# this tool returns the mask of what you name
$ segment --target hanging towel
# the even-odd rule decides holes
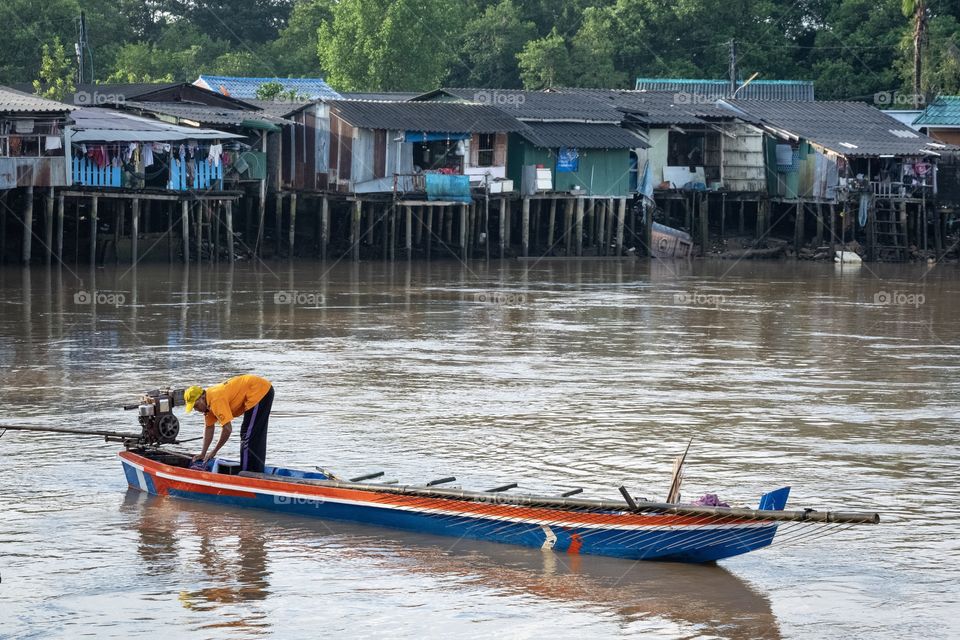
[[[143,151],[143,164],[145,168],[153,165],[154,161],[153,156],[153,144],[145,144]]]
[[[208,156],[208,160],[212,167],[219,167],[221,162],[221,157],[223,152],[223,148],[221,144],[211,144],[209,149]]]

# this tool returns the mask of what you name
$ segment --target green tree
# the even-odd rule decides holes
[[[342,0],[333,7],[332,18],[323,22],[318,33],[318,53],[322,67],[328,71],[328,81],[337,89],[343,91],[376,90],[386,91],[395,90],[419,91],[440,86],[446,77],[460,38],[460,5],[442,0]]]
[[[59,37],[54,37],[53,43],[42,45],[41,65],[40,65],[39,78],[33,81],[34,92],[43,97],[54,100],[62,101],[76,90],[73,78],[74,72],[72,62],[67,56]]]
[[[903,31],[903,23],[899,0],[842,0],[827,14],[827,26],[818,33],[815,42],[817,47],[810,61],[818,99],[847,99],[875,101],[875,96],[897,89],[900,85],[894,65]]]
[[[517,62],[517,55],[527,42],[537,36],[536,26],[532,21],[523,19],[521,10],[513,0],[501,0],[498,4],[491,5],[466,23],[460,54],[453,66],[450,82],[456,86],[507,88],[519,88],[521,84]]]
[[[281,101],[302,101],[309,100],[309,97],[300,93],[294,89],[284,90],[282,83],[275,81],[262,83],[256,90],[256,98],[260,100]]]
[[[571,48],[571,62],[574,85],[582,87],[621,88],[632,88],[629,71],[617,69],[618,42],[615,20],[609,11],[592,7],[585,10],[583,24],[572,39]]]
[[[265,45],[263,51],[263,58],[270,61],[272,68],[270,74],[280,76],[314,77],[324,75],[318,54],[318,31],[321,24],[331,19],[334,0],[299,0],[294,6],[285,28],[281,30],[277,39]]]
[[[570,56],[565,39],[554,29],[545,37],[528,42],[524,48],[517,56],[522,81],[525,88],[532,90],[569,85],[572,78]]]

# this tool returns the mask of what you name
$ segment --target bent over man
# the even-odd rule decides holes
[[[195,459],[202,459],[205,464],[217,455],[232,433],[232,420],[243,414],[241,428],[241,470],[263,473],[264,467],[268,422],[274,396],[274,389],[269,381],[259,376],[248,374],[234,377],[222,383],[204,389],[198,386],[191,386],[183,393],[187,412],[195,409],[204,414],[205,426],[202,451]],[[218,442],[212,451],[208,451],[213,438],[215,424],[221,425],[221,433]]]

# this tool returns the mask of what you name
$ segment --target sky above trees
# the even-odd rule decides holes
[[[0,42],[0,83],[31,82],[61,66],[48,59],[58,40],[71,58],[81,9],[85,10],[94,76],[99,82],[192,81],[201,73],[260,76],[322,76],[340,91],[427,90],[441,86],[532,88],[555,86],[631,88],[637,76],[727,78],[730,40],[736,41],[738,71],[741,77],[814,80],[818,98],[871,100],[878,92],[913,92],[913,22],[904,15],[903,0],[529,0],[43,0],[4,0],[0,6],[6,36]],[[927,27],[921,88],[928,95],[960,93],[960,1],[927,0]]]

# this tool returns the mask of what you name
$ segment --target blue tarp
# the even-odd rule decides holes
[[[467,140],[471,137],[469,133],[455,133],[433,132],[428,132],[406,131],[404,137],[406,142],[418,142]]]
[[[433,173],[425,174],[426,182],[427,200],[432,201],[456,201],[470,204],[471,198],[469,176],[461,175],[452,175]]]

